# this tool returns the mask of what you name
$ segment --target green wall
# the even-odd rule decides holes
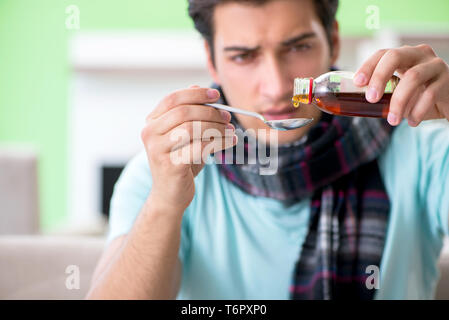
[[[144,29],[182,29],[193,28],[186,14],[186,0],[14,0],[0,0],[0,142],[24,142],[34,144],[40,153],[39,167],[41,222],[44,231],[50,230],[62,222],[66,215],[67,185],[67,126],[68,85],[70,74],[67,56],[67,42],[74,31],[67,30],[65,26],[66,15],[65,10],[68,5],[76,4],[80,8],[81,30]],[[414,1],[398,0],[393,1],[379,0],[342,0],[338,16],[343,34],[365,34],[371,32],[365,28],[366,10],[367,5],[378,5],[380,10],[380,27],[390,26],[449,32],[449,1],[445,0]]]
[[[365,22],[367,18],[366,8],[371,5],[379,6],[380,28],[384,28],[391,27],[395,29],[420,32],[442,32],[449,33],[449,0],[429,0],[425,1],[421,0],[340,0],[340,4],[337,16],[341,27],[342,34],[359,35],[368,34],[372,32],[365,27]]]
[[[159,1],[137,0],[118,1],[98,0],[0,0],[0,142],[26,142],[35,145],[40,154],[39,168],[41,223],[44,230],[48,230],[62,222],[66,215],[68,157],[67,152],[67,109],[68,85],[70,73],[67,55],[67,42],[74,31],[67,30],[65,24],[67,16],[65,10],[68,5],[75,4],[80,8],[81,30],[110,29],[144,29],[167,28],[190,28],[190,22],[185,15],[186,3],[182,0]]]

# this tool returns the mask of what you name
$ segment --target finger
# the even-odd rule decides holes
[[[426,57],[432,58],[436,56],[434,51],[430,46],[423,44],[415,47],[405,46],[395,49],[383,49],[379,50],[369,58],[365,62],[356,72],[354,78],[354,83],[359,86],[363,86],[368,84],[378,64],[385,54],[392,55],[396,55],[398,50],[405,51],[407,55],[403,61],[406,65],[411,56],[412,59],[416,59],[418,55],[422,60]],[[389,51],[397,51],[395,52],[391,52]]]
[[[411,112],[411,111],[416,104],[419,99],[419,98],[424,90],[425,90],[425,86],[423,85],[421,85],[416,91],[408,102],[403,115],[401,119],[399,120],[401,120],[404,118],[408,118]]]
[[[235,133],[235,128],[231,123],[226,124],[202,121],[191,121],[183,123],[164,135],[166,142],[162,152],[171,152],[191,143],[196,140],[200,140],[209,141],[214,138],[222,138],[228,136],[233,136]]]
[[[182,105],[186,105],[211,103],[217,101],[220,95],[218,90],[209,88],[187,88],[189,89],[184,89],[173,92],[166,96],[150,114],[147,118],[156,118],[171,109],[177,106]]]
[[[213,139],[209,141],[199,140],[195,140],[188,144],[181,147],[170,152],[170,161],[175,165],[186,165],[199,164],[206,163],[209,155],[216,152],[229,148],[237,144],[238,139],[236,135],[232,135],[234,136],[221,137]]]
[[[425,90],[421,95],[416,104],[411,110],[408,120],[409,125],[415,127],[419,125],[421,121],[429,119],[436,119],[442,117],[435,105],[438,100],[438,93],[442,91],[447,84],[443,78],[439,78],[438,80],[431,83]]]
[[[168,111],[152,121],[150,125],[154,126],[154,131],[158,134],[162,135],[178,126],[184,122],[195,121],[205,121],[226,124],[231,120],[231,114],[227,111],[223,110],[219,110],[209,106],[199,105],[182,105]]]
[[[369,76],[369,82],[366,94],[366,99],[370,102],[374,103],[379,101],[383,94],[387,83],[391,78],[396,70],[410,67],[419,63],[424,56],[422,52],[411,47],[400,47],[402,48],[388,50],[381,58],[375,68],[371,76]]]
[[[358,86],[363,86],[367,85],[372,74],[373,73],[376,66],[381,58],[387,51],[387,49],[381,49],[383,50],[379,50],[364,62],[362,66],[358,69],[354,76],[354,83]]]
[[[428,62],[422,63],[415,66],[406,71],[401,80],[394,91],[391,99],[388,120],[391,125],[397,125],[403,117],[406,117],[405,113],[408,103],[411,98],[417,91],[420,88],[431,80],[437,77],[441,71],[436,63],[432,61]]]

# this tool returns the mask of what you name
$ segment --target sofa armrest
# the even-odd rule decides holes
[[[13,235],[11,236],[0,236],[0,284],[0,299],[83,299],[87,293],[93,273],[104,247],[105,239],[100,237],[79,237],[49,236],[23,236]],[[74,278],[79,270],[79,282]]]

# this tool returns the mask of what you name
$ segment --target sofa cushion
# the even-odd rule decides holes
[[[89,237],[37,236],[0,236],[0,299],[83,299],[87,293],[94,270],[101,254],[105,243],[103,238]]]

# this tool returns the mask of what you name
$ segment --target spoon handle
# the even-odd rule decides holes
[[[207,104],[205,105],[213,107],[215,108],[224,110],[236,113],[238,113],[250,116],[255,117],[265,122],[265,121],[264,117],[260,114],[255,112],[248,111],[241,109],[236,108],[221,104]]]

